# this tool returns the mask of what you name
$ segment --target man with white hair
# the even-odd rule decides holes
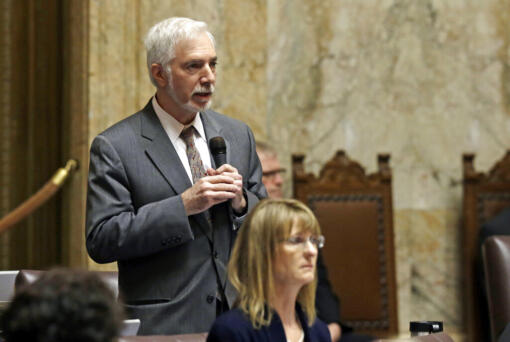
[[[248,211],[266,194],[261,182],[262,171],[256,153],[253,135],[247,124],[208,110],[215,87],[215,78],[217,59],[213,37],[205,23],[185,18],[170,18],[155,25],[149,30],[145,42],[150,80],[156,86],[156,93],[142,110],[119,122],[97,136],[91,145],[87,203],[86,241],[89,254],[95,261],[102,263],[118,261],[119,286],[131,317],[141,319],[140,335],[195,333],[208,331],[216,316],[230,307],[235,296],[227,281],[226,267],[237,229]],[[209,140],[215,137],[223,137],[226,163],[211,157]],[[223,152],[220,142],[219,153]]]

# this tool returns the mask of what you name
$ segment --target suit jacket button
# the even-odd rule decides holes
[[[206,302],[210,304],[213,303],[214,299],[214,296],[210,295],[208,295],[206,300],[208,301]]]

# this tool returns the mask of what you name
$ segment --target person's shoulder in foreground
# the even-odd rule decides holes
[[[241,309],[237,308],[224,313],[217,318],[208,335],[207,342],[256,342],[260,341],[283,342],[287,341],[284,332],[283,327],[277,314],[274,314],[271,324],[257,329],[253,327],[247,315]],[[312,326],[306,325],[306,318],[300,309],[298,313],[300,320],[304,326],[305,336],[304,342],[330,342],[331,338],[326,324],[317,318]]]

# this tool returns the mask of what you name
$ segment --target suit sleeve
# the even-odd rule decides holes
[[[130,184],[121,159],[112,144],[104,136],[100,135],[94,139],[91,147],[88,183],[86,224],[87,229],[86,236],[87,249],[92,259],[100,263],[104,263],[141,257],[174,247],[193,239],[193,234],[180,196],[174,196],[155,202],[145,204],[135,210],[131,199]]]
[[[255,140],[252,131],[247,125],[246,127],[248,135],[249,149],[249,167],[247,175],[243,175],[244,191],[246,197],[247,207],[246,213],[250,212],[260,200],[267,197],[267,193],[262,181],[262,169],[255,147]],[[234,215],[233,221],[236,229],[242,224],[246,215],[238,217]]]

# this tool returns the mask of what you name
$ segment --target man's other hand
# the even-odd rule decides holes
[[[214,174],[226,176],[231,178],[235,187],[234,193],[235,197],[232,200],[232,206],[233,210],[237,213],[243,212],[246,206],[246,201],[244,197],[243,190],[243,179],[241,174],[239,174],[238,170],[234,167],[228,164],[225,164],[216,170],[210,169],[208,171],[209,176]]]
[[[181,195],[185,210],[188,216],[200,213],[219,203],[235,198],[236,186],[231,177],[223,175],[216,175],[212,176],[206,176],[200,179],[191,187],[184,191]]]
[[[209,168],[206,176],[197,181],[193,186],[185,191],[181,195],[186,212],[188,216],[202,212],[217,204],[228,200],[232,200],[232,207],[235,212],[242,212],[246,206],[246,201],[244,197],[242,188],[243,186],[242,177],[234,167],[228,164],[225,164],[216,170]]]

